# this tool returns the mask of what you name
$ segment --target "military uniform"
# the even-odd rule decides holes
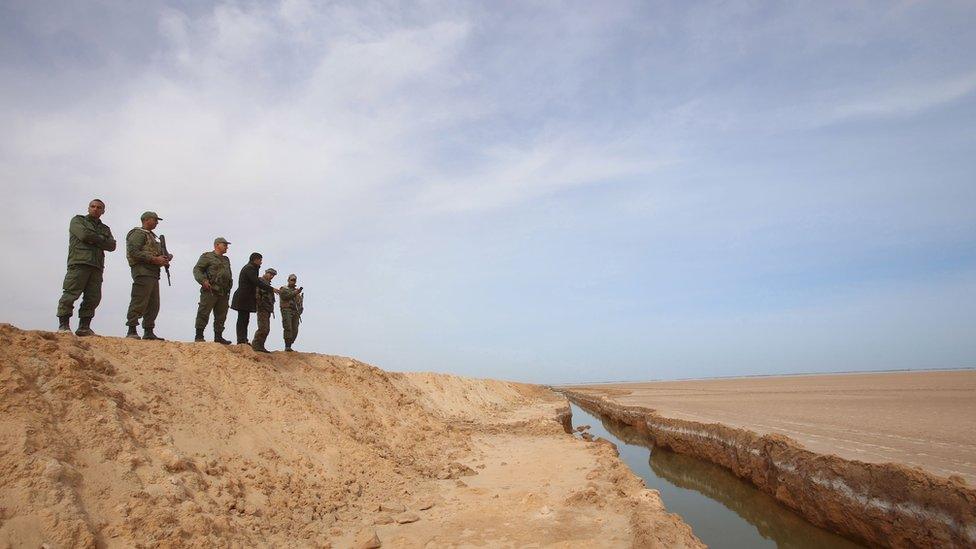
[[[229,305],[229,298],[233,283],[233,277],[229,258],[211,251],[203,253],[193,269],[194,278],[202,285],[205,280],[209,281],[211,288],[210,292],[201,288],[195,327],[199,337],[208,324],[211,312],[213,312],[215,341],[221,340]]]
[[[69,224],[69,238],[66,276],[63,283],[63,294],[58,303],[57,316],[62,319],[64,325],[72,314],[75,302],[79,297],[84,296],[78,310],[84,329],[87,328],[101,299],[101,289],[103,277],[105,251],[115,251],[117,244],[109,227],[98,219],[89,215],[75,215]]]
[[[266,351],[265,345],[267,337],[270,332],[270,318],[273,313],[275,302],[275,293],[271,290],[258,286],[256,289],[256,298],[257,320],[258,328],[253,339],[252,346],[255,350]],[[265,271],[274,275],[278,273],[273,269],[268,269]]]
[[[291,346],[297,337],[299,329],[301,315],[303,312],[303,295],[295,288],[287,286],[282,286],[279,293],[280,299],[280,310],[282,318],[283,330],[283,335],[286,346],[286,350],[291,350]]]
[[[144,330],[151,335],[159,311],[160,301],[159,284],[161,267],[151,262],[156,257],[162,255],[162,251],[158,238],[153,232],[142,227],[135,227],[126,235],[126,253],[133,281],[126,325],[133,329],[138,324],[141,317]]]

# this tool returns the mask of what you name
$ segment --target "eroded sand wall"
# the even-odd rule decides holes
[[[646,433],[654,444],[722,465],[794,510],[815,524],[871,545],[890,547],[971,547],[976,545],[976,492],[959,481],[941,478],[896,464],[871,464],[811,452],[787,437],[779,435],[759,435],[747,430],[662,417],[651,409],[617,404],[603,397],[563,390],[569,399],[589,411],[630,425]]]

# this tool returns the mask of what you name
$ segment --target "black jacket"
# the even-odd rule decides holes
[[[256,312],[256,291],[258,287],[271,291],[273,287],[264,280],[258,276],[259,267],[250,262],[240,270],[238,286],[233,295],[231,306],[234,310],[246,312]]]

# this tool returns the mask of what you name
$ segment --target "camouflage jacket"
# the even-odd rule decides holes
[[[133,277],[140,276],[153,276],[160,279],[160,266],[151,263],[152,259],[162,254],[161,247],[155,234],[140,227],[135,227],[129,231],[126,237],[126,255]]]
[[[109,227],[98,219],[85,215],[77,215],[72,218],[69,227],[69,237],[67,265],[88,265],[104,270],[104,251],[115,251],[117,244]]]
[[[258,312],[265,312],[274,313],[275,295],[273,291],[267,290],[259,286],[256,290],[256,303]]]
[[[283,286],[279,289],[280,303],[280,307],[282,311],[289,310],[300,315],[303,313],[303,295],[297,291],[297,288],[292,288],[287,286]]]
[[[211,286],[212,291],[220,295],[229,295],[233,285],[233,276],[230,261],[226,256],[220,256],[211,251],[203,253],[194,267],[193,272],[195,280],[202,285],[204,280],[208,280]]]

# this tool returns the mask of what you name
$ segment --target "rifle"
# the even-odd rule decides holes
[[[162,255],[166,256],[168,258],[169,256],[166,245],[165,235],[160,235],[159,239],[161,251]],[[167,275],[167,280],[168,286],[171,286],[170,270],[168,265],[164,267]]]

